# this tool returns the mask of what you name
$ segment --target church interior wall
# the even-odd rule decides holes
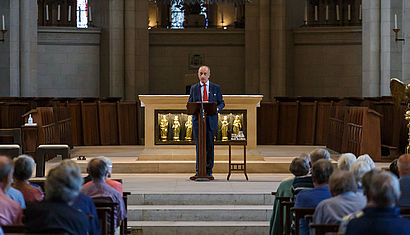
[[[38,33],[38,95],[52,97],[99,97],[100,63],[100,30],[96,29],[76,30],[76,29],[56,27],[54,28],[46,27],[48,28],[40,27]]]
[[[0,87],[0,96],[10,96],[10,44],[10,40],[6,40],[5,42],[0,42],[0,81],[2,85]],[[1,11],[4,16],[6,20],[7,25],[10,21],[9,22],[10,16],[9,18],[10,12],[10,2],[8,1],[0,1],[0,9],[5,9]],[[6,27],[9,28],[11,27]]]

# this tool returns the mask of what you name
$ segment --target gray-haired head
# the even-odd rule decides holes
[[[303,176],[308,174],[309,172],[310,167],[309,166],[309,162],[306,158],[296,157],[292,160],[292,161],[289,167],[289,170],[293,175],[298,176]]]
[[[329,182],[329,178],[330,176],[333,172],[333,166],[329,160],[324,159],[320,159],[314,163],[312,169],[312,179],[314,183],[318,185],[322,184],[326,184]]]
[[[60,164],[54,168],[49,171],[45,185],[46,199],[56,201],[68,202],[72,200],[77,197],[81,189],[83,182],[79,167],[75,163],[70,160],[65,160]]]
[[[0,156],[0,188],[5,188],[8,186],[11,176],[13,172],[13,162],[9,157],[5,156]]]
[[[373,169],[368,165],[368,163],[367,162],[358,160],[354,163],[353,164],[350,169],[350,172],[352,172],[355,178],[356,182],[359,187],[362,187],[362,177],[368,172]]]
[[[363,175],[362,180],[363,194],[367,196],[369,194],[371,182],[372,177],[376,174],[378,174],[382,171],[376,169],[372,169]]]
[[[310,157],[312,165],[317,161],[321,159],[331,160],[330,159],[330,154],[327,150],[322,148],[319,148],[314,150],[310,153]]]
[[[377,174],[373,175],[371,179],[369,194],[371,203],[375,206],[384,208],[391,207],[395,206],[399,199],[400,195],[400,187],[399,182],[396,176],[395,176],[389,172],[384,171]]]
[[[35,163],[35,162],[32,157],[31,157],[27,155],[21,155],[16,158],[14,158],[14,163],[15,167],[13,175],[14,179],[18,181],[25,181],[31,178],[34,169]]]
[[[375,167],[375,164],[371,157],[367,154],[362,154],[364,155],[360,155],[357,159],[357,161],[363,161],[367,163],[370,167],[372,169],[376,168]]]
[[[344,153],[343,155],[342,153],[338,161],[338,169],[341,170],[346,170],[348,171],[353,163],[356,161],[356,156],[352,153]]]
[[[334,172],[333,173],[329,179],[329,188],[332,195],[332,196],[336,196],[343,193],[348,192],[357,192],[357,185],[353,175],[351,172],[342,170],[338,170]]]
[[[104,156],[101,156],[97,157],[97,158],[102,160],[106,163],[108,171],[111,176],[112,173],[112,165],[113,167],[111,159],[108,158]]]
[[[108,171],[108,167],[106,162],[100,158],[93,158],[88,164],[88,168],[87,166],[88,172],[93,180],[98,179],[103,180],[106,178]]]

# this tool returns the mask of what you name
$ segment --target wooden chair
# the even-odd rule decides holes
[[[3,155],[8,156],[12,158],[18,157],[21,152],[21,149],[19,145],[15,144],[0,144],[0,155]]]
[[[324,235],[328,233],[338,232],[339,226],[339,224],[309,224],[310,229],[314,229],[315,231],[315,235]]]
[[[123,221],[123,223],[121,227],[122,231],[121,230],[121,234],[129,234],[131,231],[128,230],[128,226],[127,219],[126,217]],[[127,211],[128,206],[127,204],[128,200],[128,196],[131,195],[131,192],[123,192],[123,199],[124,203],[127,213],[128,216],[128,209]]]
[[[99,219],[101,227],[101,234],[103,235],[107,235],[109,234],[108,231],[109,230],[108,225],[108,215],[110,214],[111,210],[111,208],[109,207],[96,207],[96,209]]]
[[[294,206],[294,202],[289,201],[285,201],[280,204],[282,204],[286,214],[285,217],[285,229],[284,227],[285,233],[286,235],[290,235],[291,233],[291,225],[292,217],[290,209]]]
[[[284,216],[284,207],[283,202],[288,201],[290,201],[290,197],[281,197],[277,196],[279,197],[274,197],[276,198],[274,199],[279,201],[279,230],[281,235],[283,235],[284,230],[283,226],[285,217]]]
[[[115,233],[115,207],[119,206],[118,205],[118,203],[112,202],[111,198],[103,197],[98,197],[96,198],[92,198],[96,207],[106,207],[110,208],[109,217],[108,215],[108,220],[106,220],[109,225],[108,233],[106,234],[114,235]]]
[[[299,235],[300,231],[300,219],[305,219],[303,218],[307,215],[313,215],[315,208],[291,208],[291,211],[294,212],[295,218],[294,216],[295,226],[295,234],[298,235]]]
[[[53,145],[48,144],[44,145],[41,145],[37,147],[36,154],[36,177],[44,177],[45,175],[45,167],[46,155],[49,154],[57,154],[62,155],[62,159],[70,159],[69,152],[69,146],[67,145]]]

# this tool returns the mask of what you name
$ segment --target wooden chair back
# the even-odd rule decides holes
[[[96,207],[106,207],[110,208],[110,213],[108,214],[108,218],[107,222],[109,225],[108,234],[113,235],[115,234],[115,213],[116,209],[115,209],[118,205],[118,203],[112,201],[112,199],[107,197],[94,197],[96,198],[92,198]]]
[[[309,226],[310,228],[315,230],[315,234],[318,235],[324,235],[328,233],[331,233],[338,232],[339,226],[339,224],[310,224]]]
[[[279,230],[281,235],[283,235],[284,231],[284,223],[286,222],[285,219],[285,215],[283,202],[288,201],[292,200],[291,199],[290,197],[283,197],[277,196],[276,195],[275,200],[278,200],[279,206]]]
[[[99,220],[101,227],[101,234],[104,235],[108,235],[109,233],[108,234],[109,229],[108,224],[108,215],[110,214],[111,210],[111,208],[109,207],[96,207],[97,215],[98,213]]]
[[[298,235],[299,235],[300,231],[300,219],[305,219],[303,218],[307,215],[313,215],[315,208],[291,208],[291,210],[294,214],[295,215],[294,219],[295,223],[295,234]]]

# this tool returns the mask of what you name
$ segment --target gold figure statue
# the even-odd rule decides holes
[[[409,130],[408,135],[408,144],[406,148],[406,154],[410,154],[410,84],[406,84],[395,78],[392,78],[390,82],[390,87],[391,93],[395,103],[396,107],[400,106],[402,102],[406,102],[407,106],[406,113],[405,111],[404,117],[405,115],[405,119],[408,123],[407,126]]]
[[[240,117],[239,115],[236,115],[233,123],[233,128],[232,133],[236,135],[238,135],[240,130],[241,130],[242,126],[241,122]]]
[[[228,141],[228,127],[229,123],[227,119],[229,117],[227,116],[223,116],[223,121],[222,119],[221,123],[222,141]]]
[[[181,127],[180,123],[178,119],[178,118],[177,114],[174,118],[174,121],[172,126],[174,134],[173,139],[175,141],[179,141],[180,139],[179,134],[180,136],[180,127]]]
[[[161,141],[167,141],[168,127],[168,121],[166,117],[166,115],[162,115],[162,118],[160,122],[160,135]]]
[[[188,119],[186,123],[185,124],[185,128],[186,132],[185,139],[187,141],[191,141],[192,139],[192,116],[188,116]]]

